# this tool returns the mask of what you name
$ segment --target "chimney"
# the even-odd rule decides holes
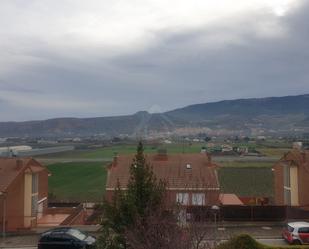
[[[301,153],[303,162],[304,164],[306,161],[306,153],[304,151]]]
[[[301,150],[303,145],[302,142],[293,142],[293,146],[292,144],[293,149],[296,149]]]
[[[164,161],[168,159],[167,156],[167,150],[165,149],[158,149],[157,154],[155,158],[157,159],[155,160]]]
[[[211,154],[210,153],[206,153],[208,161],[210,164],[212,161]]]
[[[18,169],[22,168],[23,164],[23,161],[19,159],[17,159],[16,162],[16,169]]]

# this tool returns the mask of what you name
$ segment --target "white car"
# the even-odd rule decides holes
[[[294,222],[290,223],[287,223],[286,227],[283,230],[282,235],[285,240],[290,244],[309,244],[309,223],[307,222]]]

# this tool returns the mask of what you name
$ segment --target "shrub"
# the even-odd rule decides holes
[[[232,238],[228,241],[217,246],[217,249],[309,249],[309,246],[269,246],[259,243],[250,236],[245,234],[244,234]]]

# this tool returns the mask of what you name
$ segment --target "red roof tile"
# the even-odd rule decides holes
[[[242,201],[239,199],[237,195],[233,194],[220,194],[220,197],[219,198],[222,205],[244,205]]]
[[[146,161],[151,166],[156,177],[165,181],[168,189],[190,189],[194,190],[201,189],[215,189],[219,188],[219,184],[215,165],[210,162],[206,154],[171,154],[164,157],[164,160],[156,155],[146,155]],[[108,177],[106,187],[109,190],[114,189],[117,185],[118,180],[121,188],[126,188],[130,175],[129,171],[133,160],[133,156],[119,156],[116,163],[111,164],[108,173]]]
[[[0,190],[1,192],[5,192],[9,186],[22,171],[23,173],[25,169],[29,168],[33,172],[38,172],[42,170],[48,170],[40,164],[38,162],[31,158],[0,158]]]

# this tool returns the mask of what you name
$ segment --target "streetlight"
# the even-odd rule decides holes
[[[2,235],[3,239],[5,238],[6,234],[6,192],[4,192],[0,191],[0,196],[2,196],[3,200],[3,220]]]
[[[215,225],[214,240],[216,246],[217,240],[217,214],[219,213],[220,207],[216,205],[213,205],[211,208],[212,212],[213,210],[214,216]]]

